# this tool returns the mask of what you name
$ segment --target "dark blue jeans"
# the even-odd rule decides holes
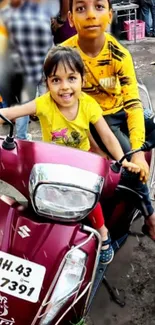
[[[127,122],[127,117],[125,112],[123,109],[118,112],[114,114],[109,115],[105,115],[104,118],[109,126],[111,130],[112,130],[116,137],[119,141],[124,152],[125,153],[131,150],[131,145],[130,145],[128,129]],[[155,130],[154,117],[150,118],[148,116],[146,117],[145,118],[146,140],[148,140],[155,137]],[[94,138],[102,150],[108,152],[110,156],[110,154],[102,142],[94,126],[91,123],[90,128],[90,130]]]
[[[151,13],[152,20],[153,24],[153,35],[155,35],[155,1],[152,0],[152,2],[148,3],[144,1],[143,5],[141,7],[141,12],[142,20],[145,21],[145,28],[146,36],[149,36],[151,31],[150,30],[150,22],[149,17],[150,17],[149,13]]]
[[[126,114],[124,110],[122,110],[118,112],[117,113],[105,116],[104,117],[109,126],[119,141],[121,145],[124,152],[125,153],[131,150],[131,148],[128,135],[127,119]],[[149,193],[147,185],[143,184],[135,175],[135,177],[134,181],[130,181],[130,177],[123,177],[121,184],[129,187],[136,191],[141,195],[143,196],[144,202],[148,212],[148,215],[151,215],[154,211],[153,207],[152,207],[150,198],[149,197]],[[151,118],[145,118],[146,138],[146,140],[148,140],[155,137],[155,126],[154,122],[153,117]],[[90,124],[90,130],[95,140],[99,146],[103,151],[108,153],[110,155],[108,151],[105,147],[100,138],[94,126]]]

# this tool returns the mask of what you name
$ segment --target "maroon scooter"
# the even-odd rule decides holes
[[[18,191],[24,195],[28,203],[24,210],[17,202],[12,203],[7,197],[2,196],[0,202],[0,324],[19,325],[44,325],[75,324],[87,314],[96,291],[104,276],[106,268],[99,261],[101,245],[101,238],[98,232],[88,224],[87,216],[102,196],[103,210],[111,211],[107,215],[107,223],[112,236],[114,249],[120,247],[127,237],[130,224],[135,212],[135,206],[130,206],[126,220],[126,224],[120,227],[120,223],[124,214],[124,207],[128,209],[128,202],[123,201],[123,211],[120,202],[116,204],[122,167],[121,166],[123,160],[126,156],[118,162],[111,161],[89,152],[84,152],[76,149],[39,142],[18,141],[13,138],[13,124],[7,119],[0,115],[10,126],[10,133],[5,139],[0,137],[0,179],[15,187]],[[140,150],[146,151],[155,145],[146,143]],[[111,205],[107,206],[110,199]],[[119,224],[118,229],[115,224]]]

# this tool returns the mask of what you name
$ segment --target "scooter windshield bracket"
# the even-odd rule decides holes
[[[16,146],[15,142],[14,141],[13,131],[14,127],[12,122],[4,116],[1,114],[0,113],[0,118],[8,124],[9,124],[10,128],[10,130],[9,134],[3,142],[2,145],[3,149],[8,150],[13,150]]]
[[[14,137],[12,137],[14,136],[10,137],[9,134],[3,142],[2,145],[3,149],[8,150],[13,150],[16,146],[16,145],[14,141]]]

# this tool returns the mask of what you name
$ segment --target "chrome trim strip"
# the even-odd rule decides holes
[[[133,215],[132,219],[130,223],[131,226],[132,224],[140,212],[140,210],[136,209]]]
[[[31,325],[35,325],[37,321],[40,316],[42,310],[49,302],[50,304],[50,300],[48,301],[47,301],[52,292],[53,289],[58,279],[63,267],[65,263],[66,259],[71,252],[75,250],[80,248],[86,244],[91,240],[94,235],[95,231],[96,232],[93,228],[89,227],[85,227],[90,229],[89,232],[91,232],[90,236],[84,241],[80,244],[76,246],[67,252],[62,260],[57,272],[45,297],[34,319],[31,324]]]
[[[148,184],[149,182],[150,192],[150,199],[153,201],[155,201],[155,149],[152,149],[152,155],[151,159],[150,174],[149,180]]]
[[[153,114],[154,112],[152,105],[151,99],[148,91],[146,86],[142,83],[139,83],[138,81],[139,94],[140,93],[140,90],[144,91],[145,94],[149,104],[149,107],[148,107]],[[143,105],[144,105],[144,104],[142,100],[142,98],[141,100]],[[140,97],[141,99],[141,95]]]
[[[97,268],[98,264],[99,256],[102,244],[101,236],[100,235],[96,230],[92,228],[87,226],[83,226],[83,230],[87,231],[92,233],[93,230],[94,235],[97,237],[98,241],[98,246],[96,258],[95,260],[94,267],[91,280],[86,287],[78,297],[77,299],[73,301],[73,302],[70,306],[59,319],[56,323],[55,325],[58,325],[63,318],[71,308],[75,306],[75,305],[83,296],[87,291],[88,290],[89,290],[84,309],[84,316],[85,316],[87,312],[87,308],[89,301],[89,297],[90,299],[91,292],[94,282]]]
[[[35,164],[32,169],[30,174],[29,183],[29,189],[31,196],[32,197],[37,185],[41,183],[49,183],[58,184],[77,187],[86,190],[91,191],[95,193],[101,193],[101,191],[103,186],[104,178],[95,173],[75,167],[70,166],[61,164],[57,164],[47,163],[45,164],[41,163],[39,164]]]
[[[59,319],[55,324],[56,325],[58,325],[63,318],[68,312],[73,306],[74,308],[74,305],[84,296],[82,295],[86,295],[85,294],[90,287],[91,283],[90,281],[86,287],[78,297],[74,302],[73,300],[73,302],[69,307]]]
[[[91,230],[93,230],[95,236],[97,237],[98,241],[98,245],[96,257],[94,265],[94,267],[91,280],[91,286],[90,286],[87,298],[85,305],[84,312],[84,316],[86,315],[87,311],[87,309],[91,293],[92,288],[95,280],[96,271],[98,266],[99,258],[100,253],[102,245],[102,240],[100,235],[98,231],[94,229],[92,229],[93,228],[84,225],[83,229],[86,231],[91,232],[93,231]]]

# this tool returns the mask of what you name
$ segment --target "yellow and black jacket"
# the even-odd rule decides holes
[[[111,35],[105,32],[105,43],[103,48],[99,54],[95,57],[90,57],[82,52],[78,44],[78,34],[72,37],[61,44],[62,45],[77,48],[84,62],[86,71],[85,82],[83,90],[93,97],[100,105],[103,111],[103,115],[114,114],[123,108],[125,110],[127,117],[127,121],[132,149],[140,148],[145,140],[145,132],[143,108],[140,100],[133,62],[130,53]]]

